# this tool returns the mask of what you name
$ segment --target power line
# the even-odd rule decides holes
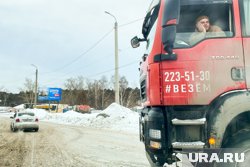
[[[119,28],[122,27],[132,24],[141,20],[145,18],[144,17],[142,18],[141,18],[131,21],[127,23],[122,24],[118,26]]]
[[[68,72],[60,77],[61,78],[73,73],[81,69],[81,70],[85,69],[91,65],[95,64],[97,63],[95,62],[100,62],[100,60],[95,60],[94,59],[95,63],[91,62],[89,62],[89,63],[84,65],[84,66],[79,67],[69,72]],[[121,51],[125,51],[132,48],[130,47],[126,47],[128,48],[121,49]]]
[[[97,76],[105,73],[110,72],[115,70],[115,68],[113,68],[102,72],[87,76],[86,78],[96,77]],[[139,61],[134,61],[132,62],[121,66],[117,69],[121,69],[134,64],[138,62]]]
[[[53,73],[63,69],[68,66],[72,64],[81,58],[93,49],[103,40],[113,31],[113,28],[109,31],[96,42],[89,48],[84,52],[68,63],[61,67],[53,71],[49,72],[41,73],[44,74]]]
[[[2,83],[6,83],[13,82],[14,83],[19,81],[23,79],[23,77],[27,78],[31,76],[32,74],[33,76],[33,72],[29,74],[24,76],[17,76],[15,79],[7,81],[8,80],[3,80]],[[19,80],[19,78],[20,78],[20,79]]]
[[[59,68],[51,72],[41,73],[44,74],[56,72],[72,64],[78,60],[78,59],[83,58],[81,57],[87,54],[87,53],[93,49],[106,37],[113,31],[113,28],[109,31],[102,37],[96,42],[88,49],[83,53],[81,54],[70,62]],[[145,18],[143,17],[144,18],[140,18],[123,24],[119,25],[119,27],[122,27],[132,24],[141,20]],[[109,69],[111,70],[104,71],[96,74],[92,75],[92,77],[105,73],[116,70],[114,69]],[[131,65],[137,62],[139,61],[136,61],[136,62],[130,63],[119,67],[118,69],[123,68],[127,66]],[[64,75],[63,76],[63,77],[68,75],[74,72],[76,70],[69,72]],[[128,49],[127,47],[125,50]]]
[[[78,60],[84,56],[93,49],[107,37],[113,30],[113,28],[105,34],[89,48],[84,52],[82,53],[74,59],[63,66],[52,71],[40,73],[38,74],[41,75],[51,73],[53,73],[61,70],[74,63]],[[124,27],[128,25],[132,24],[141,20],[145,18],[141,18],[134,20],[120,25],[117,27],[121,28],[119,27]],[[92,77],[105,73],[116,70],[114,69],[109,69],[111,70],[104,71],[96,74],[92,75]],[[130,65],[134,64],[135,62],[131,63],[118,67],[120,68],[123,68]],[[20,79],[14,79],[16,80],[11,82],[16,82],[22,80]],[[70,71],[67,75],[71,73]],[[29,76],[31,75],[30,73]],[[65,74],[64,76],[66,76]],[[28,77],[27,75],[26,77]],[[7,82],[6,80],[5,82]]]
[[[78,60],[83,56],[85,55],[93,49],[103,40],[113,31],[113,28],[109,31],[102,37],[96,42],[88,49],[77,57],[70,62],[59,68],[55,70],[54,71],[41,73],[40,75],[43,74],[53,73],[63,69],[68,66],[72,64]],[[141,20],[145,18],[144,17],[142,18],[141,18],[125,23],[118,26],[119,28],[122,27],[132,24]]]
[[[115,70],[115,68],[113,68],[111,69],[97,73],[90,75],[86,77],[83,77],[89,79],[97,76],[102,74],[110,72]],[[117,69],[121,69],[127,67],[136,63],[138,63],[138,61],[135,61],[131,62],[127,64],[121,66]],[[42,83],[45,84],[54,83],[52,82],[44,82],[46,83]],[[65,74],[64,76],[66,76]]]

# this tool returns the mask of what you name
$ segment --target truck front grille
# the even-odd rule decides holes
[[[144,81],[141,81],[140,88],[141,86],[141,98],[144,102],[146,99],[146,80],[142,80]]]

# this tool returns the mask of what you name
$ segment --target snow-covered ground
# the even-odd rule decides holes
[[[92,127],[100,129],[111,129],[117,131],[125,132],[134,133],[139,135],[139,115],[138,113],[115,103],[113,103],[103,111],[96,110],[89,114],[84,114],[76,112],[72,110],[68,111],[64,113],[49,113],[48,111],[41,109],[25,109],[27,110],[31,110],[35,112],[40,121],[52,122],[54,123],[71,125],[88,127]],[[5,117],[9,117],[13,115],[13,112],[9,112],[10,108],[8,107],[0,107],[0,116]],[[188,161],[186,157],[183,157],[180,155],[177,156],[181,159],[185,160],[178,164],[182,166],[188,167],[192,166]],[[14,107],[15,109],[24,110],[22,105]],[[169,167],[176,166],[176,164],[172,164],[174,165],[169,165]]]
[[[102,129],[111,129],[113,130],[126,132],[133,133],[139,133],[139,116],[137,112],[132,111],[129,109],[115,103],[112,103],[111,105],[104,110],[100,111],[96,110],[89,114],[84,114],[76,112],[72,110],[68,111],[64,113],[49,113],[48,111],[41,109],[25,109],[27,110],[31,110],[35,112],[40,121],[44,121],[62,124],[74,125],[79,126],[92,127]],[[0,116],[11,117],[14,113],[12,112],[8,112],[9,108],[5,107],[0,107]],[[20,110],[24,110],[22,105],[14,107],[14,108]]]

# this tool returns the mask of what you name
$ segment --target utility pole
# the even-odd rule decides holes
[[[116,17],[110,13],[106,11],[105,12],[105,13],[111,16],[115,19],[114,28],[115,31],[114,32],[115,48],[115,102],[118,104],[120,104],[119,97],[119,73],[118,69],[119,71],[118,56],[118,25]]]
[[[34,103],[34,107],[36,107],[37,103],[37,96],[38,82],[38,70],[37,66],[34,65],[34,64],[30,64],[36,68],[36,72],[35,85],[35,92]]]

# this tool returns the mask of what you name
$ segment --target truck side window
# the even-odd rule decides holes
[[[234,33],[233,17],[232,10],[232,2],[230,1],[218,3],[212,3],[208,1],[204,2],[204,4],[196,4],[195,1],[191,1],[194,3],[187,3],[187,2],[183,0],[181,3],[180,18],[179,23],[177,26],[177,31],[176,38],[174,46],[176,48],[187,48],[191,47],[204,40],[208,38],[221,38],[232,37]],[[196,20],[199,16],[203,16],[204,15],[209,17],[210,25],[212,25],[215,27],[220,27],[218,28],[222,30],[222,32],[208,32],[203,36],[200,37],[202,38],[194,38],[194,40],[190,40],[193,34],[198,32],[196,32]]]
[[[240,0],[240,4],[241,18],[242,28],[243,36],[248,36],[249,38],[250,34],[250,0]]]

